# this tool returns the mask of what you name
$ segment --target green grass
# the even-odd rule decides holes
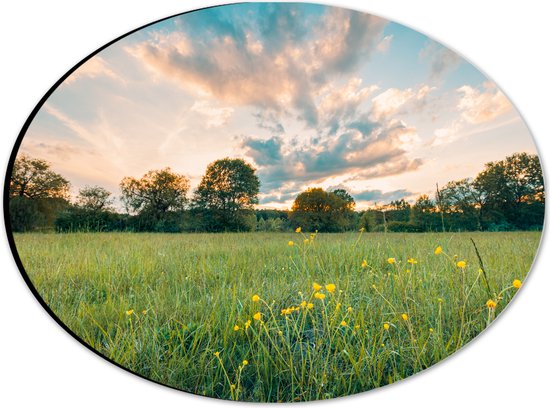
[[[523,280],[530,268],[540,240],[539,232],[509,233],[413,234],[318,234],[313,243],[303,244],[303,234],[134,234],[130,233],[96,234],[15,234],[17,249],[30,279],[53,312],[78,336],[108,358],[148,378],[190,392],[213,397],[255,401],[301,401],[330,398],[364,391],[398,381],[441,361],[477,336],[509,302],[517,290],[511,286],[514,279]],[[486,269],[487,283],[479,270],[479,263],[470,239],[474,238]],[[324,300],[314,298],[313,283],[323,284]],[[485,305],[490,297],[498,304],[494,310]],[[334,283],[337,289],[329,294],[324,285]],[[467,263],[464,269],[458,268],[454,257]],[[443,247],[443,254],[433,254],[438,244]],[[303,301],[314,304],[312,309],[300,306]],[[296,307],[287,315],[281,315],[282,309]],[[250,298],[256,293],[261,299],[256,303]],[[392,265],[387,260],[392,256],[398,261]],[[406,263],[411,256],[417,264]],[[259,311],[261,320],[252,318]]]

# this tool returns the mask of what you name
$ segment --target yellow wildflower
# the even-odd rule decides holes
[[[354,329],[359,329],[360,327],[360,325],[356,325],[355,324]]]
[[[338,310],[340,309],[341,305],[341,303],[337,303],[335,309]]]
[[[301,304],[300,304],[302,308],[305,308],[307,304],[307,302],[306,301],[302,301]]]
[[[393,258],[388,258],[387,261],[389,264],[395,264],[396,260],[396,259],[392,257]]]
[[[433,333],[434,329],[433,331],[433,328],[429,328],[429,332],[432,333]]]
[[[347,312],[352,312],[353,310],[354,309],[350,306],[347,308]]]
[[[252,321],[248,320],[247,321],[245,324],[245,330],[248,329],[249,325],[250,327],[251,322]]]
[[[359,232],[361,232],[361,233],[365,232],[365,227],[361,227],[363,228],[360,228]]]
[[[304,241],[304,244],[308,245],[307,244],[309,243],[309,239],[305,238],[307,239],[304,239],[303,243]]]
[[[302,230],[301,227],[297,227],[299,228],[296,228],[295,232],[297,233],[301,233]]]
[[[307,305],[307,309],[312,309],[314,307],[313,303],[308,303]]]
[[[366,268],[368,265],[366,260],[363,260],[361,264],[362,269],[363,268]]]
[[[408,258],[407,262],[411,264],[417,264],[417,261],[413,258]]]
[[[294,246],[294,242],[292,241],[288,241],[288,246]]]
[[[336,288],[335,284],[331,284],[333,283],[329,284],[325,286],[326,290],[330,293],[333,293]]]
[[[522,282],[520,280],[516,279],[513,282],[513,287],[517,289],[518,289],[522,286]]]
[[[495,309],[496,307],[496,303],[491,299],[489,299],[486,303],[487,308],[491,309]]]
[[[242,365],[245,366],[249,364],[248,360],[244,359],[246,360],[243,360]]]
[[[147,313],[147,310],[142,310],[141,314],[142,313],[144,315],[148,314]]]
[[[390,326],[388,323],[384,323],[383,326],[383,327],[385,330],[389,330]]]
[[[434,254],[438,255],[442,253],[443,250],[441,246],[437,246],[434,251]]]
[[[130,316],[131,315],[135,312],[133,311],[135,310],[131,309],[126,311],[126,315]]]
[[[234,331],[237,331],[241,328],[237,325],[235,325],[233,328]]]
[[[260,320],[262,316],[260,312],[258,312],[254,314],[253,317],[256,320]]]
[[[322,300],[324,299],[326,295],[322,293],[315,293],[314,297],[317,299]]]
[[[405,313],[404,312],[401,316],[404,321],[407,321],[408,319],[408,315]]]
[[[256,294],[252,296],[252,301],[254,302],[258,302],[260,299],[259,295]]]
[[[314,281],[313,286],[314,291],[318,291],[322,289],[322,286],[315,282]]]
[[[465,268],[466,266],[466,262],[464,261],[460,261],[456,263],[456,266],[460,268]]]
[[[213,353],[215,354],[214,355],[217,357],[219,357],[220,353],[221,352],[217,351]]]
[[[280,330],[279,329],[278,333],[281,337],[283,334],[284,333]]]
[[[348,325],[346,321],[345,320],[341,320],[343,321],[339,324],[343,327],[347,327]]]

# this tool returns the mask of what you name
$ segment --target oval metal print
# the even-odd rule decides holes
[[[312,401],[354,394],[397,382],[445,359],[480,334],[518,293],[534,259],[542,235],[545,199],[541,166],[531,134],[513,105],[494,82],[456,53],[414,30],[373,15],[342,8],[302,3],[245,3],[203,9],[171,17],[138,29],[93,53],[66,74],[35,109],[16,142],[5,183],[5,215],[10,243],[20,270],[38,299],[63,327],[90,349],[117,365],[149,380],[190,393],[223,399],[262,402]]]

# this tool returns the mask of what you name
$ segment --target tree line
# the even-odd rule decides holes
[[[85,186],[72,201],[69,193],[70,183],[64,177],[54,172],[46,161],[23,155],[15,160],[10,181],[9,196],[9,218],[12,230],[18,232],[54,229],[59,232],[91,231],[180,232],[263,231],[291,231],[298,227],[309,231],[336,232],[362,229],[373,232],[406,232],[488,230],[492,231],[542,229],[545,198],[542,170],[537,156],[524,153],[517,153],[502,160],[485,164],[485,169],[475,177],[449,182],[436,192],[435,197],[420,195],[413,204],[401,199],[357,212],[354,198],[344,189],[326,191],[320,188],[310,188],[298,194],[290,210],[257,209],[260,182],[253,167],[241,159],[224,158],[209,164],[197,188],[190,194],[190,179],[167,168],[149,171],[140,178],[126,177],[120,181],[120,197],[126,212],[116,211],[112,193],[100,186]]]

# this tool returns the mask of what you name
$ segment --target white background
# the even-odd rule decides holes
[[[41,405],[63,407],[133,406],[144,407],[173,404],[203,407],[226,406],[230,403],[193,396],[157,385],[120,370],[83,347],[52,320],[31,294],[13,262],[3,230],[0,245],[0,406]],[[550,285],[548,270],[550,263],[549,242],[545,239],[534,267],[519,295],[501,318],[472,344],[437,366],[398,384],[355,396],[323,402],[326,406],[346,405],[449,407],[480,406],[549,406],[548,374],[550,361],[547,345],[550,331],[548,296]],[[68,0],[22,0],[0,3],[1,57],[0,72],[0,167],[3,176],[12,146],[27,117],[43,95],[67,70],[105,43],[137,27],[173,14],[217,3],[204,1],[176,1],[98,0],[87,2]],[[499,2],[457,1],[365,0],[361,2],[335,1],[328,3],[374,13],[417,29],[455,50],[472,62],[498,84],[516,105],[533,133],[545,166],[549,166],[550,138],[548,103],[550,63],[548,55],[550,32],[545,2],[533,0]]]

